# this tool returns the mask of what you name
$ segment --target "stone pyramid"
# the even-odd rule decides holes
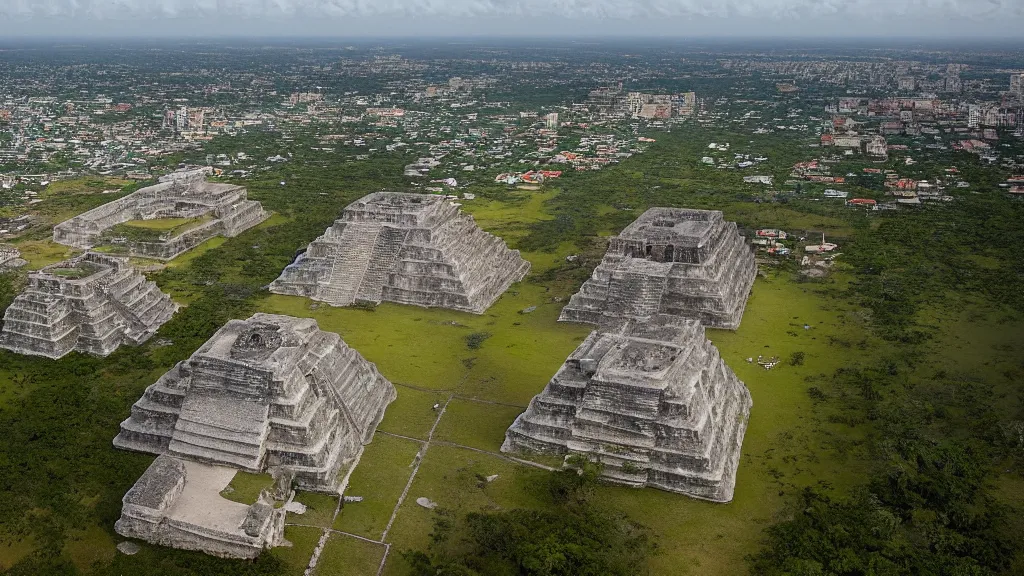
[[[115,447],[171,456],[258,472],[286,469],[302,489],[327,492],[337,491],[339,471],[361,453],[363,445],[369,443],[387,405],[397,396],[393,385],[336,334],[319,330],[316,320],[258,313],[246,320],[231,320],[187,360],[180,362],[146,390],[114,440]]]
[[[196,550],[227,557],[250,558],[283,541],[285,510],[276,506],[265,490],[251,506],[230,501],[220,496],[238,470],[270,473],[275,479],[277,498],[290,499],[292,487],[337,494],[343,487],[365,444],[370,442],[387,405],[397,397],[394,386],[336,334],[321,331],[314,320],[258,313],[244,321],[232,319],[186,361],[180,362],[146,390],[112,443],[119,448],[161,454],[123,498],[122,515],[114,527],[119,534],[167,546]]]
[[[741,446],[751,405],[749,392],[722,360],[698,321],[659,314],[646,320],[629,320],[605,331],[594,331],[570,356],[539,396],[534,397],[525,412],[508,429],[502,452],[529,451],[557,455],[580,455],[603,462],[605,475],[609,480],[633,486],[650,486],[712,501],[727,502],[732,499]]]
[[[748,296],[756,275],[756,265],[753,253],[739,234],[735,223],[723,221],[722,212],[671,208],[651,208],[611,240],[603,260],[562,311],[560,320],[596,324],[601,324],[605,318],[641,318],[661,313],[699,319],[706,327],[734,329],[739,326]]]
[[[6,310],[3,327],[0,333],[0,347],[19,353],[58,359],[74,350],[101,356],[110,355],[121,343],[138,344],[150,338],[179,308],[175,303],[129,264],[128,258],[90,252],[29,274],[27,285]]]
[[[523,279],[531,265],[521,258],[518,251],[509,249],[502,240],[479,229],[471,216],[464,214],[446,198],[433,195],[380,192],[366,196],[346,207],[341,217],[270,285],[273,293],[304,296],[336,306],[346,306],[358,301],[376,303],[383,301],[482,313],[513,283]]]

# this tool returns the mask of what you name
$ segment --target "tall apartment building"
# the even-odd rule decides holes
[[[1010,92],[1020,95],[1024,95],[1024,73],[1015,73],[1010,76]]]

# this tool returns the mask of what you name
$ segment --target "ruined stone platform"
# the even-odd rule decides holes
[[[304,296],[336,306],[344,306],[359,302],[379,303],[385,301],[429,307],[440,307],[480,314],[490,307],[511,284],[523,279],[531,265],[521,258],[518,251],[509,249],[502,240],[479,229],[470,215],[464,214],[448,199],[436,195],[378,192],[366,196],[346,207],[340,218],[270,285],[273,293]]]
[[[671,208],[651,208],[611,240],[603,260],[562,311],[559,320],[599,324],[610,318],[641,318],[661,313],[698,319],[708,328],[737,329],[757,272],[753,253],[737,230],[735,223],[724,221],[722,212]]]
[[[161,455],[152,464],[123,498],[122,516],[115,524],[115,531],[125,537],[142,539],[154,544],[204,552],[217,556],[235,558],[255,558],[263,550],[282,543],[286,511],[282,508],[275,508],[272,502],[262,500],[250,505],[229,501],[219,494],[231,481],[237,471],[233,468],[213,465]]]
[[[259,202],[248,199],[246,188],[237,185],[207,182],[206,177],[213,172],[209,167],[176,172],[161,177],[159,183],[88,211],[55,226],[52,237],[55,242],[76,248],[89,249],[107,243],[121,248],[129,255],[165,260],[169,260],[215,236],[233,237],[269,218]],[[108,232],[112,227],[129,221],[168,218],[202,218],[209,219],[174,235],[168,234],[156,241],[144,241],[114,237]]]
[[[336,334],[319,330],[316,320],[258,313],[246,320],[231,320],[185,361],[179,363],[145,391],[112,443],[118,448],[160,454],[160,467],[174,470],[152,472],[157,478],[185,476],[185,480],[161,480],[150,487],[149,471],[127,495],[118,530],[123,535],[175,547],[203,550],[216,555],[245,557],[280,540],[283,527],[266,509],[227,508],[221,513],[189,516],[172,501],[189,493],[189,479],[196,474],[214,474],[200,465],[288,477],[292,486],[306,490],[336,494],[364,446],[370,442],[388,404],[397,397],[394,386]],[[214,499],[209,488],[198,489],[196,498]],[[244,522],[246,539],[238,534],[239,522]],[[143,506],[136,501],[156,503]]]
[[[148,339],[178,310],[178,305],[130,265],[127,258],[89,252],[29,274],[27,285],[6,310],[0,338],[0,347],[22,354],[59,358],[75,350],[100,356],[107,356],[123,343],[138,345]]]
[[[742,443],[752,402],[746,387],[724,363],[697,320],[659,315],[643,320],[629,320],[593,333],[573,352],[546,387],[508,429],[502,452],[522,451],[565,456],[578,455],[602,462],[606,479],[635,487],[649,486],[717,502],[732,500]]]
[[[22,258],[20,252],[15,246],[7,244],[0,244],[0,270],[9,270],[19,268],[26,265],[27,261]]]

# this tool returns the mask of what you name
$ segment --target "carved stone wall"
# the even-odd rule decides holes
[[[651,208],[611,241],[605,256],[590,278],[563,309],[559,320],[599,324],[606,318],[640,318],[660,313],[699,319],[706,327],[732,329],[739,326],[748,296],[756,275],[756,265],[753,253],[739,234],[734,223],[724,221],[721,212],[670,208]]]
[[[128,263],[128,258],[90,252],[29,274],[27,286],[15,299],[5,312],[3,328],[0,332],[0,347],[19,353],[59,358],[75,350],[101,356],[109,355],[122,343],[139,344],[150,338],[177,310],[178,306],[152,282],[148,281]]]
[[[742,443],[752,402],[748,390],[724,363],[697,320],[658,315],[645,320],[628,320],[592,334],[574,351],[545,388],[508,429],[502,452],[529,451],[557,455],[581,455],[604,463],[604,474],[609,480],[633,486],[649,486],[724,503],[732,499]]]
[[[147,241],[117,240],[130,255],[168,260],[215,236],[233,237],[269,218],[258,201],[248,200],[246,188],[236,185],[206,182],[205,177],[212,171],[208,168],[171,173],[161,178],[159,183],[93,209],[59,224],[54,228],[53,241],[76,248],[90,249],[103,242],[104,232],[115,225],[130,221],[164,218],[196,218],[209,215],[210,219],[175,236],[152,242]]]
[[[509,250],[502,240],[479,229],[471,216],[464,214],[446,198],[431,195],[382,192],[368,195],[348,206],[338,220],[271,284],[270,290],[275,293],[304,296],[336,306],[345,306],[358,301],[377,303],[385,301],[482,313],[512,284],[525,276],[531,265],[515,250]]]

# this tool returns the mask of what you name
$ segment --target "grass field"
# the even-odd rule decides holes
[[[107,178],[91,176],[85,177],[56,181],[47,186],[40,196],[45,199],[58,196],[99,194],[109,190],[118,190],[131,183],[131,181],[117,178]]]

